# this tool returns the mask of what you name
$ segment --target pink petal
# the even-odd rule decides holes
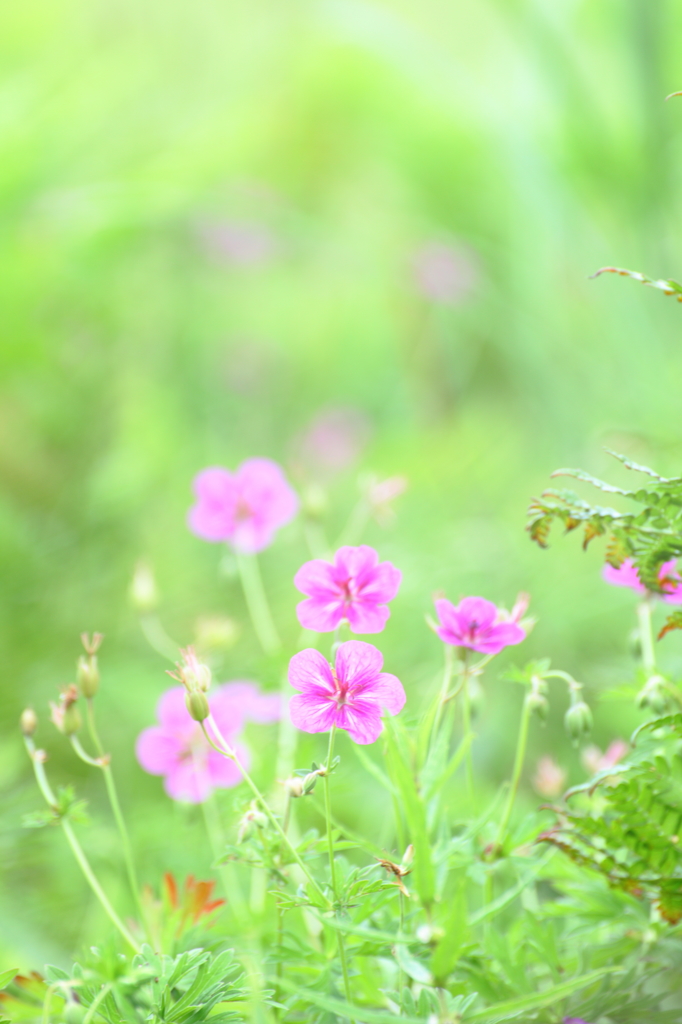
[[[188,524],[192,532],[203,539],[214,542],[224,541],[231,537],[234,526],[236,510],[237,492],[235,479],[227,470],[217,467],[211,467],[198,474],[193,483],[193,487],[198,499],[188,514]]]
[[[196,728],[196,724],[188,713],[185,702],[185,687],[177,686],[166,691],[161,697],[157,705],[157,716],[161,725],[167,730],[176,733],[180,736],[192,735]]]
[[[280,694],[275,692],[263,693],[255,683],[244,681],[235,681],[224,684],[217,689],[211,699],[211,709],[221,731],[224,731],[219,718],[224,719],[230,716],[235,723],[239,718],[261,724],[279,721],[282,713],[282,702]],[[233,731],[240,731],[241,727]]]
[[[497,654],[506,646],[518,644],[524,640],[526,635],[524,630],[517,624],[512,622],[504,622],[492,626],[480,633],[472,642],[464,645],[480,653],[489,654]]]
[[[243,777],[239,769],[234,762],[224,757],[214,750],[209,750],[207,760],[206,770],[212,787],[219,788],[231,788],[239,784]],[[245,748],[241,746],[237,751],[239,759],[244,768],[248,771],[250,759]]]
[[[455,606],[447,599],[441,598],[434,602],[436,612],[438,619],[441,624],[441,629],[437,634],[446,642],[455,644],[461,633],[459,618]],[[448,639],[440,633],[446,633],[453,639]]]
[[[343,546],[337,550],[334,560],[335,570],[335,578],[340,581],[351,579],[356,581],[357,586],[362,586],[368,579],[370,573],[378,564],[379,559],[376,550],[366,545],[362,545],[357,547]]]
[[[362,745],[373,743],[381,733],[383,726],[381,720],[379,707],[374,701],[366,700],[353,700],[351,704],[344,705],[338,709],[336,720],[337,727],[345,729],[353,741]]]
[[[361,588],[361,596],[364,601],[374,601],[378,603],[383,603],[393,600],[397,594],[402,578],[402,572],[389,562],[383,562],[366,574],[366,579]]]
[[[383,657],[380,651],[373,645],[362,641],[348,641],[339,645],[336,656],[336,670],[337,678],[356,692],[365,688],[371,688],[379,675],[383,666]]]
[[[334,683],[330,665],[321,653],[314,649],[309,648],[297,653],[291,658],[288,671],[288,678],[291,685],[296,689],[304,691],[310,689],[317,691],[321,689],[325,692],[334,693]]]
[[[343,600],[338,599],[326,602],[316,597],[307,599],[297,605],[296,611],[299,622],[302,627],[317,632],[330,632],[335,630],[346,614]]]
[[[371,689],[372,696],[389,715],[396,715],[401,711],[406,702],[406,695],[403,685],[397,677],[391,674],[382,672],[379,676],[376,683]]]
[[[667,604],[676,605],[682,604],[682,585],[679,585],[671,590],[667,591],[663,599]]]
[[[492,624],[495,620],[497,616],[497,608],[493,603],[480,597],[467,597],[460,602],[456,609],[457,616],[460,623],[466,628],[473,622],[477,623],[478,628],[484,628]]]
[[[246,715],[239,698],[239,691],[231,691],[229,686],[240,686],[240,683],[221,686],[208,692],[209,708],[218,728],[228,741],[238,734],[245,727]]]
[[[382,632],[391,613],[385,605],[379,605],[365,601],[364,597],[352,601],[345,609],[345,614],[352,632],[358,634],[370,634]]]
[[[618,569],[608,564],[603,567],[602,574],[605,581],[612,585],[624,586],[634,590],[639,593],[646,594],[646,589],[640,581],[638,573],[632,559],[626,559]]]
[[[266,521],[274,528],[282,526],[295,516],[298,509],[298,497],[287,481],[280,466],[272,460],[261,458],[255,458],[244,461],[238,469],[236,474],[241,498],[253,511],[255,516]]]
[[[191,803],[202,803],[210,796],[212,789],[211,781],[207,765],[198,765],[190,759],[178,762],[164,780],[164,787],[169,796],[174,800]]]
[[[265,549],[272,543],[275,533],[275,527],[270,522],[261,522],[256,517],[240,519],[236,524],[230,539],[236,549],[247,554],[255,554]]]
[[[316,559],[307,562],[299,569],[294,578],[294,585],[301,592],[313,598],[323,601],[339,600],[340,588],[334,577],[334,567],[328,562],[321,559]]]
[[[165,775],[173,771],[179,761],[183,746],[182,740],[177,736],[158,726],[154,726],[144,730],[139,736],[136,743],[135,751],[137,759],[143,769],[147,772],[154,775]]]
[[[234,475],[222,467],[208,467],[195,476],[192,486],[195,494],[199,499],[220,504],[234,500],[234,496],[236,489]]]
[[[334,701],[325,697],[321,692],[315,692],[308,689],[303,692],[292,697],[289,706],[291,720],[295,727],[303,731],[313,733],[329,731],[336,722],[337,714],[337,709]]]

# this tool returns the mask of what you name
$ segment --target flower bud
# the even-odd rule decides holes
[[[20,727],[24,736],[29,737],[35,733],[38,725],[38,720],[35,711],[31,708],[27,708],[22,713],[20,717]]]
[[[251,807],[243,816],[239,824],[237,839],[237,843],[240,844],[253,835],[257,829],[264,828],[267,824],[267,817],[257,808]]]
[[[81,694],[86,698],[93,698],[98,691],[100,678],[96,655],[92,655],[88,657],[81,655],[78,660],[77,665],[77,683]]]
[[[639,708],[647,708],[654,714],[659,716],[665,714],[669,707],[669,699],[664,687],[664,681],[662,677],[658,675],[654,675],[647,682],[636,698],[636,703]]]
[[[154,576],[151,568],[146,562],[141,561],[136,564],[129,590],[129,599],[134,609],[141,613],[147,613],[155,610],[158,605],[158,593]]]
[[[567,732],[572,741],[577,744],[582,737],[587,735],[591,732],[592,726],[592,714],[588,705],[583,701],[578,699],[570,706],[565,715],[564,721]]]
[[[176,663],[176,672],[167,671],[169,675],[183,684],[188,692],[205,692],[209,689],[211,682],[211,670],[207,665],[199,661],[194,648],[190,646],[180,651],[183,659],[182,663]]]
[[[82,718],[79,710],[76,705],[78,697],[78,690],[74,684],[69,684],[62,692],[58,706],[51,702],[51,720],[60,731],[68,737],[78,732],[82,725]]]
[[[290,797],[295,798],[300,798],[303,794],[303,780],[299,777],[293,776],[285,780],[284,785]]]
[[[549,711],[549,703],[545,695],[537,691],[530,691],[525,698],[526,705],[531,713],[535,713],[544,724],[547,720]]]
[[[209,716],[210,712],[207,698],[203,692],[195,690],[185,693],[185,701],[188,712],[193,719],[198,722],[202,722]]]

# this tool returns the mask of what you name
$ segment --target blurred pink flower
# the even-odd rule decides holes
[[[503,613],[491,602],[479,597],[469,597],[464,599],[456,606],[444,598],[435,600],[436,611],[439,619],[439,627],[435,630],[440,639],[449,644],[470,649],[485,654],[497,654],[506,646],[518,644],[525,639],[526,631],[514,621],[503,621]]]
[[[372,645],[361,641],[349,641],[339,645],[333,668],[318,650],[307,649],[296,654],[290,661],[288,677],[292,686],[299,691],[290,701],[291,720],[296,727],[304,731],[313,733],[330,731],[334,726],[347,731],[353,741],[359,744],[372,744],[382,732],[381,716],[383,711],[391,715],[399,714],[407,699],[402,685],[396,676],[382,672],[383,657],[380,651]]]
[[[561,793],[566,782],[567,774],[565,770],[559,766],[551,756],[544,756],[539,759],[536,770],[532,780],[532,785],[541,796],[548,798],[555,797]]]
[[[371,483],[367,492],[367,499],[373,514],[380,526],[388,526],[395,518],[395,512],[391,504],[405,492],[408,486],[408,479],[403,476],[394,476],[381,481]]]
[[[150,774],[164,776],[164,789],[172,799],[193,803],[204,802],[215,788],[230,788],[241,782],[241,774],[235,765],[210,747],[198,723],[191,718],[185,703],[185,687],[173,687],[163,694],[157,707],[157,715],[160,724],[146,729],[139,736],[136,745],[136,756],[142,768]],[[219,730],[236,751],[242,764],[247,768],[250,760],[248,750],[238,739],[247,721],[266,723],[278,720],[281,716],[281,701],[279,695],[262,693],[254,683],[238,681],[222,685],[209,693],[209,708]]]
[[[647,590],[640,580],[638,571],[634,564],[632,559],[626,559],[617,569],[607,563],[604,567],[602,575],[605,581],[613,585],[627,587],[643,595],[648,594]],[[682,579],[677,570],[675,558],[662,564],[659,569],[658,580],[666,594],[661,598],[668,604],[682,604]]]
[[[298,439],[295,445],[297,457],[304,468],[316,475],[332,475],[342,472],[354,464],[358,459],[366,445],[371,433],[371,425],[369,419],[361,410],[350,407],[328,408],[318,413]]]
[[[463,247],[433,241],[422,245],[413,255],[413,271],[416,285],[426,298],[441,303],[457,304],[476,286],[479,274],[472,253]]]
[[[291,520],[298,510],[298,499],[279,466],[269,459],[254,458],[244,461],[234,474],[220,467],[206,468],[195,477],[193,487],[198,500],[190,510],[188,520],[190,529],[199,537],[212,542],[228,541],[239,551],[253,553],[262,550],[273,541],[276,530]]]
[[[379,556],[373,548],[363,545],[357,547],[342,546],[336,553],[333,564],[319,558],[305,563],[294,576],[294,585],[309,598],[297,605],[297,613],[300,624],[305,628],[320,632],[332,632],[344,619],[348,621],[351,631],[362,634],[377,633],[382,631],[390,615],[386,602],[391,601],[397,594],[402,578],[401,572],[389,562],[379,563]]]
[[[623,739],[617,739],[612,742],[604,753],[595,745],[590,745],[583,750],[581,757],[583,766],[591,775],[612,767],[618,763],[625,757],[629,750],[628,744]]]
[[[216,256],[234,265],[247,266],[259,266],[271,260],[276,253],[277,247],[276,240],[272,232],[266,225],[257,222],[236,220],[211,223],[203,226],[201,232],[204,242],[209,250]]]

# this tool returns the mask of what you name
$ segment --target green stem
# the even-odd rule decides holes
[[[109,801],[121,840],[121,845],[126,871],[138,914],[143,925],[146,929],[146,920],[140,897],[140,888],[135,865],[132,846],[123,815],[110,764],[104,760],[106,756],[95,723],[94,707],[92,698],[88,698],[86,702],[86,715],[89,732],[96,750],[102,762],[100,766],[103,773]]]
[[[637,613],[643,666],[648,677],[656,671],[656,660],[654,646],[650,600],[646,599],[637,604]]]
[[[331,884],[335,903],[338,904],[338,895],[334,850],[332,823],[330,782],[330,774],[332,769],[333,751],[336,732],[337,727],[333,726],[330,732],[328,751],[324,778],[325,798],[326,825]],[[342,971],[346,1000],[351,1006],[353,1002],[350,986],[344,939],[342,933],[338,930],[337,937],[339,955]]]
[[[253,626],[264,652],[269,655],[277,654],[281,647],[281,642],[272,616],[263,585],[258,563],[256,556],[235,551],[236,559],[244,594]]]
[[[496,847],[501,848],[503,843],[517,793],[524,762],[529,730],[532,708],[527,697],[524,701],[518,737],[514,766],[510,788],[497,836]]]
[[[449,697],[449,690],[454,667],[454,648],[450,645],[444,643],[444,666],[443,679],[438,698],[438,702],[431,735],[431,747],[434,744],[439,730],[445,705]]]
[[[172,639],[166,631],[157,613],[143,613],[139,620],[141,629],[146,639],[152,648],[163,657],[175,663],[178,657],[179,647]]]
[[[208,734],[205,723],[201,723],[202,730],[209,744],[212,748],[235,764],[274,828],[289,850],[295,861],[328,909],[332,908],[331,903],[324,894],[277,820],[259,789],[221,734],[212,717],[210,715],[207,720],[222,747],[217,745]]]
[[[76,860],[93,892],[100,902],[107,915],[129,945],[139,954],[141,948],[119,917],[109,901],[93,871],[69,821],[60,816],[59,821]],[[57,813],[58,803],[47,779],[42,761],[37,755],[34,743],[30,737],[25,736],[25,744],[33,765],[37,783],[47,804]]]
[[[463,729],[465,738],[470,737],[466,753],[465,764],[467,791],[468,800],[472,813],[474,808],[474,777],[472,747],[471,710],[469,687],[469,670],[466,659],[463,664],[462,699]]]
[[[244,899],[240,885],[232,866],[217,863],[223,855],[225,843],[221,828],[215,794],[211,794],[206,800],[201,802],[201,809],[213,859],[218,871],[224,893],[228,901],[228,905],[235,921],[240,923],[244,921],[246,912]]]

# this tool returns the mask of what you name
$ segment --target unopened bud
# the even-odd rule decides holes
[[[24,736],[31,737],[35,732],[38,725],[38,719],[35,711],[31,708],[27,708],[22,713],[20,719],[20,727]]]
[[[171,677],[181,682],[189,692],[204,692],[209,689],[211,681],[211,670],[207,665],[199,661],[194,648],[190,646],[180,651],[183,659],[182,663],[176,663],[176,672],[167,671]]]
[[[527,694],[525,700],[527,706],[531,713],[535,713],[544,724],[547,720],[549,711],[549,703],[545,695],[536,691],[532,691]]]
[[[146,562],[141,561],[136,564],[129,590],[129,598],[133,606],[137,611],[142,613],[154,611],[158,605],[158,593],[152,569]]]
[[[77,686],[70,684],[62,690],[59,705],[51,704],[51,719],[60,732],[67,736],[73,735],[79,731],[82,725],[82,718],[79,710],[76,705],[78,694]]]
[[[99,684],[100,678],[96,655],[91,655],[88,657],[80,656],[77,663],[77,681],[78,687],[82,695],[86,698],[93,698],[99,689]]]
[[[655,715],[663,715],[669,708],[669,698],[664,687],[664,681],[660,675],[654,675],[649,679],[644,687],[637,696],[636,703],[639,708],[647,708],[652,711]]]
[[[267,825],[267,817],[260,811],[256,808],[251,807],[243,816],[239,825],[237,837],[237,843],[240,844],[253,835],[257,829],[261,829]]]
[[[200,691],[190,691],[185,694],[185,701],[188,712],[193,719],[198,722],[202,722],[209,716],[210,712],[208,701],[204,693]]]
[[[567,732],[572,741],[577,744],[583,736],[589,735],[592,728],[592,714],[588,705],[583,701],[579,699],[570,706],[565,715],[564,721]]]
[[[300,798],[303,794],[303,780],[299,777],[293,776],[285,780],[284,785],[289,795],[293,798]]]

